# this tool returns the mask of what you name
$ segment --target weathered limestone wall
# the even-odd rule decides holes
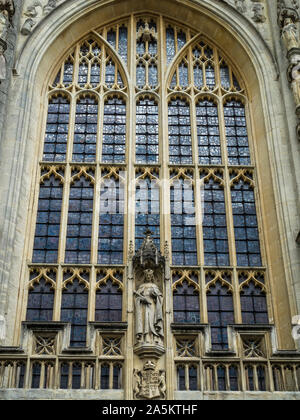
[[[6,75],[6,79],[1,81],[0,86],[0,142],[4,131],[4,126],[6,119],[7,114],[6,111],[7,104],[12,78],[12,72],[14,67],[15,57],[15,50],[19,40],[20,20],[22,12],[22,8],[23,0],[18,0],[15,5],[15,13],[13,17],[13,27],[9,26],[8,30],[6,42],[7,42],[7,49],[4,55],[6,59],[7,64]]]

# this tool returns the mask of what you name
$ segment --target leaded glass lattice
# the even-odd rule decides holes
[[[138,100],[136,107],[136,163],[147,163],[149,164],[158,162],[159,154],[159,124],[158,105],[153,99],[147,98]]]
[[[179,165],[182,164],[191,164],[193,161],[192,147],[191,130],[190,110],[190,106],[188,102],[178,98],[175,98],[170,101],[168,108],[169,139],[169,159],[170,163]]]
[[[67,144],[69,125],[70,104],[68,98],[61,95],[56,97],[50,98],[48,108],[48,115],[44,143],[44,147],[43,160],[48,161],[53,161],[61,162],[66,159]]]
[[[175,323],[210,324],[212,350],[228,350],[227,325],[235,323],[268,323],[268,284],[260,279],[267,271],[264,248],[259,236],[261,216],[254,197],[258,196],[253,142],[256,131],[250,128],[251,105],[248,100],[248,92],[236,66],[213,42],[181,22],[176,22],[159,15],[143,12],[112,21],[86,35],[68,50],[49,83],[48,108],[44,133],[44,147],[40,148],[40,187],[33,201],[37,225],[31,239],[27,320],[58,320],[71,323],[71,346],[85,347],[88,322],[105,323],[119,323],[127,320],[122,310],[122,301],[127,299],[127,279],[115,271],[126,272],[129,255],[141,246],[146,230],[150,229],[155,244],[162,254],[170,252],[171,272],[185,272],[173,285],[174,299],[172,309]],[[99,362],[96,383],[99,388],[121,389],[123,364]],[[79,388],[85,380],[81,364],[72,366],[68,362],[59,365],[63,388]],[[189,363],[178,369],[179,389],[197,390],[200,385],[200,370]],[[238,373],[233,365],[218,368],[219,389],[239,389]],[[37,273],[34,278],[30,270],[37,268]],[[48,273],[49,266],[54,269],[52,277]],[[38,373],[34,377],[34,385],[38,384]],[[88,270],[83,278],[80,270]],[[186,273],[198,273],[193,277]]]

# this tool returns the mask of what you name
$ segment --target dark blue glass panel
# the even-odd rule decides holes
[[[227,232],[226,215],[224,193],[222,186],[211,178],[204,186],[204,198],[203,229],[204,248],[205,258],[205,266],[220,266],[229,265],[229,252],[227,236]]]
[[[77,263],[82,264],[90,262],[91,233],[92,229],[93,201],[94,186],[89,181],[82,176],[79,180],[75,180],[71,186],[70,191],[68,220],[66,244],[65,262],[70,263]]]
[[[240,299],[241,305],[243,323],[248,324],[269,324],[267,305],[266,295],[264,291],[262,291],[260,287],[255,285],[252,281],[242,288]]]
[[[84,289],[84,285],[79,283],[79,282],[76,278],[72,284],[68,283],[62,294],[61,311],[61,321],[71,323],[71,330],[70,347],[84,347],[86,343],[87,310],[88,306],[88,291]]]
[[[97,99],[90,97],[86,97],[78,100],[76,108],[73,149],[73,162],[91,162],[95,161],[96,157],[97,128],[98,118],[98,104]]]
[[[200,323],[200,313],[199,294],[197,290],[191,285],[190,285],[185,281],[174,290],[173,297],[174,322],[185,323]]]
[[[136,204],[135,208],[136,212],[135,219],[135,246],[136,250],[140,248],[145,237],[145,232],[148,228],[152,233],[152,237],[157,248],[160,249],[160,192],[158,184],[147,177],[143,180],[138,180],[136,191]]]
[[[152,100],[146,98],[138,101],[136,108],[136,163],[157,163],[158,161],[159,152],[158,131],[159,133],[158,124],[158,105]]]
[[[222,350],[228,348],[227,325],[234,323],[234,314],[232,294],[226,286],[222,286],[220,282],[216,282],[215,284],[211,286],[207,294],[207,301],[208,321],[211,326],[211,342],[213,350]]]
[[[180,179],[175,185],[171,187],[170,195],[171,203],[171,224],[172,246],[172,261],[173,265],[197,265],[197,250],[196,235],[195,218],[194,195],[191,185],[187,185],[190,187],[189,191],[192,197],[188,197],[187,189],[184,185],[184,181]]]
[[[38,284],[34,284],[34,289],[29,290],[27,307],[27,311],[26,320],[31,321],[52,321],[53,314],[54,294],[54,290],[50,290],[52,285],[43,278],[41,278]]]
[[[102,162],[107,163],[120,163],[125,161],[126,129],[126,103],[122,99],[116,98],[108,98],[104,106],[103,136],[102,155]]]
[[[100,215],[99,228],[98,251],[98,264],[123,264],[123,256],[124,216],[123,212],[124,208],[124,198],[120,191],[120,185],[118,180],[110,179],[111,183],[106,185],[102,184],[100,195]]]
[[[259,238],[258,227],[256,213],[254,192],[249,184],[241,180],[239,182],[233,185],[231,193],[235,237],[237,261],[238,266],[252,266],[256,267],[262,265]]]
[[[197,133],[198,137],[198,145],[199,163],[204,165],[209,164],[222,164],[219,130],[218,107],[212,102],[205,100],[197,103],[196,108]]]
[[[234,165],[250,165],[251,163],[249,146],[248,145],[248,138],[244,104],[235,100],[233,100],[224,104],[224,116],[226,131],[227,144],[228,160],[229,164]]]
[[[103,283],[100,285],[100,289],[97,290],[96,295],[95,321],[104,322],[122,321],[122,293],[118,285],[114,283],[109,279],[105,284]]]
[[[172,99],[169,104],[168,111],[169,140],[169,159],[170,163],[177,164],[190,164],[193,162],[192,155],[191,129],[190,122],[190,110],[189,103],[179,99]]]
[[[167,62],[170,63],[174,57],[176,53],[175,46],[175,35],[174,30],[172,27],[168,27],[166,30],[166,46]]]
[[[127,62],[127,44],[128,40],[127,29],[125,26],[123,26],[119,28],[119,54],[123,59],[125,62],[126,64]]]
[[[46,129],[44,143],[44,147],[43,160],[48,161],[54,161],[58,162],[65,161],[66,157],[67,142],[68,136],[69,121],[69,117],[70,105],[67,99],[59,95],[58,97],[49,99],[48,113]]]
[[[55,178],[52,174],[48,179],[44,178],[43,182],[41,183],[39,197],[37,218],[35,236],[32,262],[37,263],[57,263],[59,239],[61,208],[62,202],[63,186],[59,179]]]

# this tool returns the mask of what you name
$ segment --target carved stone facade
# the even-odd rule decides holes
[[[299,4],[297,0],[278,0],[278,22],[280,29],[281,36],[287,52],[288,65],[287,72],[287,77],[291,87],[296,107],[296,115],[300,121],[300,47],[299,28],[300,15]],[[300,122],[297,124],[297,132],[298,138],[300,141]]]
[[[300,212],[299,207],[300,185],[299,149],[300,129],[300,5],[298,0],[147,0],[147,7],[139,0],[110,1],[88,0],[0,0],[0,389],[0,398],[181,400],[188,399],[300,399],[300,368],[298,316],[300,312]],[[196,214],[194,231],[189,224],[182,226],[170,211],[178,205],[171,188],[176,179],[193,186]],[[140,179],[159,184],[159,216],[136,221],[136,182]],[[125,214],[100,216],[102,185],[106,179],[114,180],[117,194],[126,185]],[[237,258],[245,253],[242,247],[254,247],[256,228],[261,242],[262,265],[238,265]],[[108,150],[115,139],[125,139],[124,160],[103,161],[100,143],[106,135]],[[137,149],[144,148],[143,139],[149,135],[152,142],[146,154],[157,147],[157,161],[136,162]],[[171,162],[168,148],[171,136],[175,147],[179,133],[185,143],[176,163]],[[76,264],[65,261],[66,241],[70,242],[70,254],[76,247],[76,232],[81,232]],[[246,160],[245,138],[248,133],[252,161],[231,163],[239,149]],[[34,245],[50,256],[47,263],[32,261]],[[50,244],[48,248],[35,239],[36,220],[42,220],[39,227]],[[48,151],[53,147],[53,138],[60,140],[50,159],[42,153],[46,129]],[[44,209],[46,198],[39,195],[51,190],[51,207]],[[172,137],[167,130],[175,115],[179,118]],[[91,260],[84,260],[84,252],[87,242],[91,245]],[[248,200],[244,206],[235,197],[256,198],[257,206]],[[178,114],[168,112],[173,100],[177,100]],[[113,231],[115,235],[109,253],[105,247]],[[206,257],[214,254],[216,248],[216,262],[206,263]],[[54,251],[56,239],[58,260],[50,261]],[[120,143],[114,145],[114,158],[119,155]],[[84,133],[89,142],[86,149],[80,136]],[[35,320],[29,319],[30,311],[39,313]],[[78,126],[88,120],[86,133]],[[190,164],[183,161],[192,148]],[[112,255],[123,254],[117,262],[112,262]],[[230,126],[235,112],[239,123]],[[83,196],[85,201],[80,209],[76,204]],[[54,232],[60,222],[63,234]],[[218,219],[223,226],[209,226]],[[223,325],[221,312],[229,321]],[[136,75],[142,79],[142,86],[138,85]],[[154,88],[148,80],[158,80]],[[118,231],[123,222],[123,237]],[[235,98],[239,106],[230,105]],[[228,253],[228,264],[222,261]],[[148,228],[143,236],[139,230]]]

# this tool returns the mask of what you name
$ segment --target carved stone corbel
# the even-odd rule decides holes
[[[253,4],[252,11],[253,13],[252,20],[257,23],[264,23],[266,20],[265,12],[265,8],[264,4],[260,1],[254,1]]]

